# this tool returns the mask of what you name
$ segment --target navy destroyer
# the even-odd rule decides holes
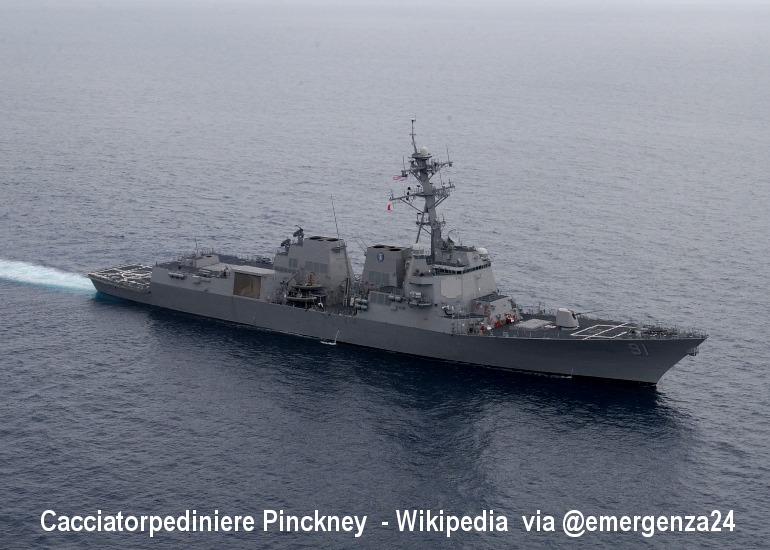
[[[513,298],[498,291],[488,251],[483,247],[464,246],[453,232],[443,235],[444,221],[437,213],[437,207],[451,195],[455,185],[434,177],[453,163],[433,158],[428,149],[417,146],[412,121],[412,154],[397,179],[410,182],[404,195],[390,197],[391,202],[401,202],[417,210],[417,239],[410,246],[382,244],[367,247],[363,273],[357,277],[352,268],[345,241],[337,236],[306,236],[301,227],[282,243],[273,257],[244,258],[200,250],[156,265],[130,264],[95,271],[87,275],[99,292],[140,303],[256,327],[318,339],[323,343],[352,344],[439,360],[513,370],[654,384],[686,355],[695,355],[707,335],[673,328],[588,317],[565,308],[547,312],[541,308],[525,310]]]

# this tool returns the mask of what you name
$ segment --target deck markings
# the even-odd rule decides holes
[[[630,329],[633,325],[626,323],[615,325],[604,325],[602,324],[590,326],[570,334],[574,337],[586,340],[594,338],[597,339],[613,339],[626,334],[629,327]],[[610,335],[606,335],[606,333],[617,330],[617,334]],[[586,332],[591,332],[587,334],[581,334]]]

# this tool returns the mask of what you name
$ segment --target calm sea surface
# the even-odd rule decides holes
[[[427,547],[637,547],[760,548],[770,546],[770,334],[770,7],[746,2],[670,3],[440,3],[188,2],[5,0],[0,9],[0,548]],[[419,141],[455,163],[450,175],[457,188],[442,212],[464,242],[490,249],[499,286],[525,304],[539,304],[702,329],[710,334],[698,357],[685,359],[654,388],[630,388],[456,366],[245,329],[96,296],[83,272],[113,264],[166,259],[199,245],[236,253],[268,255],[300,224],[309,234],[335,234],[330,196],[359,270],[364,257],[356,243],[411,243],[414,216],[407,209],[385,210],[409,143],[413,116]],[[39,517],[47,508],[64,515],[113,514],[250,514],[258,517],[258,531],[225,534],[45,533]],[[707,515],[734,510],[735,532],[590,533],[573,540],[561,531],[561,517],[574,508],[588,515]],[[406,508],[475,516],[486,510],[508,519],[508,533],[398,533],[395,512]],[[264,533],[260,526],[264,508],[296,514],[368,515],[365,533]],[[527,532],[521,518],[539,512],[556,520],[556,532]]]

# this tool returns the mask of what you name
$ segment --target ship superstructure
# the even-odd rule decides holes
[[[305,236],[302,227],[281,243],[273,257],[243,258],[200,250],[157,265],[131,264],[104,269],[87,274],[99,292],[141,303],[262,328],[330,341],[405,353],[427,358],[500,368],[572,376],[604,378],[652,384],[686,355],[694,355],[707,335],[675,329],[591,318],[562,307],[554,312],[521,309],[513,298],[499,292],[486,248],[463,246],[456,234],[443,235],[444,220],[437,215],[437,208],[455,189],[451,181],[433,181],[452,162],[435,160],[426,147],[417,147],[412,120],[412,154],[401,175],[410,184],[403,195],[389,197],[416,209],[417,238],[413,244],[378,244],[367,248],[363,273],[357,277],[353,271],[345,241],[337,236]]]

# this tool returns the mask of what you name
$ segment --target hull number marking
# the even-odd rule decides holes
[[[650,355],[645,345],[645,344],[630,343],[628,346],[631,351],[634,355],[641,356],[648,356]]]

